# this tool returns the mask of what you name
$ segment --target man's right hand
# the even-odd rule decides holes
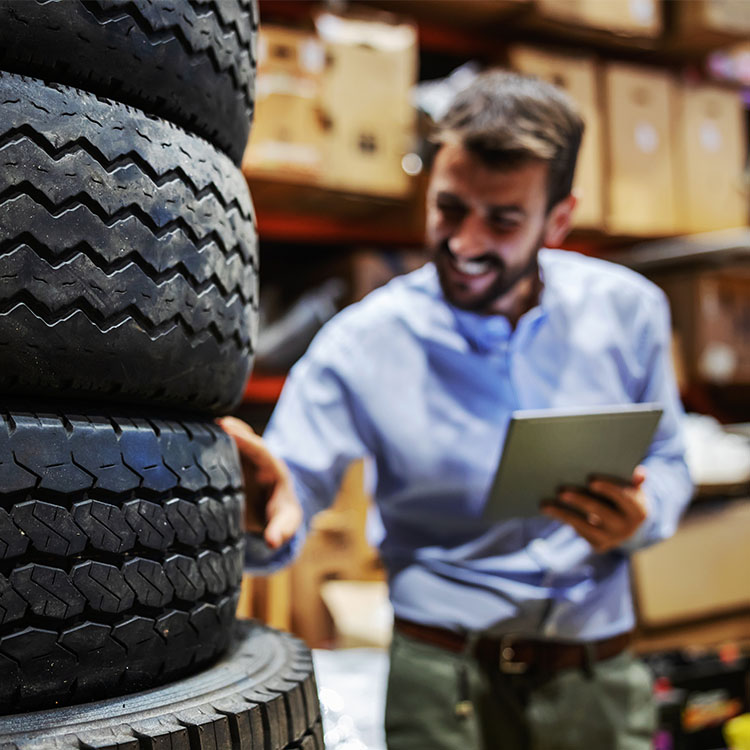
[[[244,422],[234,417],[225,417],[218,420],[218,424],[234,439],[239,450],[245,482],[246,500],[246,531],[262,531],[266,543],[272,548],[276,549],[292,538],[303,522],[303,512],[296,496],[289,470],[282,460],[272,455],[263,440]]]

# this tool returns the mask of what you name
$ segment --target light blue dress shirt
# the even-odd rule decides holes
[[[385,531],[379,548],[388,576],[392,604],[398,617],[457,630],[488,630],[576,640],[604,638],[630,629],[634,623],[629,581],[628,552],[671,535],[692,493],[680,430],[682,413],[671,365],[668,303],[659,288],[623,267],[570,252],[544,249],[539,254],[544,287],[539,304],[521,317],[514,331],[505,317],[481,315],[457,309],[445,302],[433,264],[396,279],[338,315],[322,329],[306,354],[291,371],[265,436],[270,448],[288,463],[307,520],[331,502],[349,462],[369,455],[375,467],[374,499]],[[659,401],[665,410],[646,461],[649,518],[622,549],[599,555],[569,527],[546,517],[490,523],[481,516],[501,452],[511,412],[518,409],[616,404]],[[274,561],[283,564],[301,546],[301,533]]]

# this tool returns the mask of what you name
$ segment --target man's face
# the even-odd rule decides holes
[[[427,197],[427,240],[432,249],[442,288],[448,301],[460,308],[487,313],[502,312],[503,300],[511,296],[519,281],[537,274],[537,254],[544,241],[548,226],[547,203],[547,164],[535,162],[505,171],[489,168],[461,145],[448,143],[442,146],[436,157]]]

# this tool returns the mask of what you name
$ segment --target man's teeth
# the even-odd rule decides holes
[[[481,275],[485,273],[490,269],[491,265],[490,261],[486,260],[469,260],[454,258],[453,261],[456,268],[462,273],[469,275]]]

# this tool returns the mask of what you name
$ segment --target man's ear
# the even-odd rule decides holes
[[[572,193],[560,201],[550,210],[546,219],[545,227],[544,242],[545,247],[555,248],[560,247],[571,229],[573,213],[578,201],[575,195]]]

